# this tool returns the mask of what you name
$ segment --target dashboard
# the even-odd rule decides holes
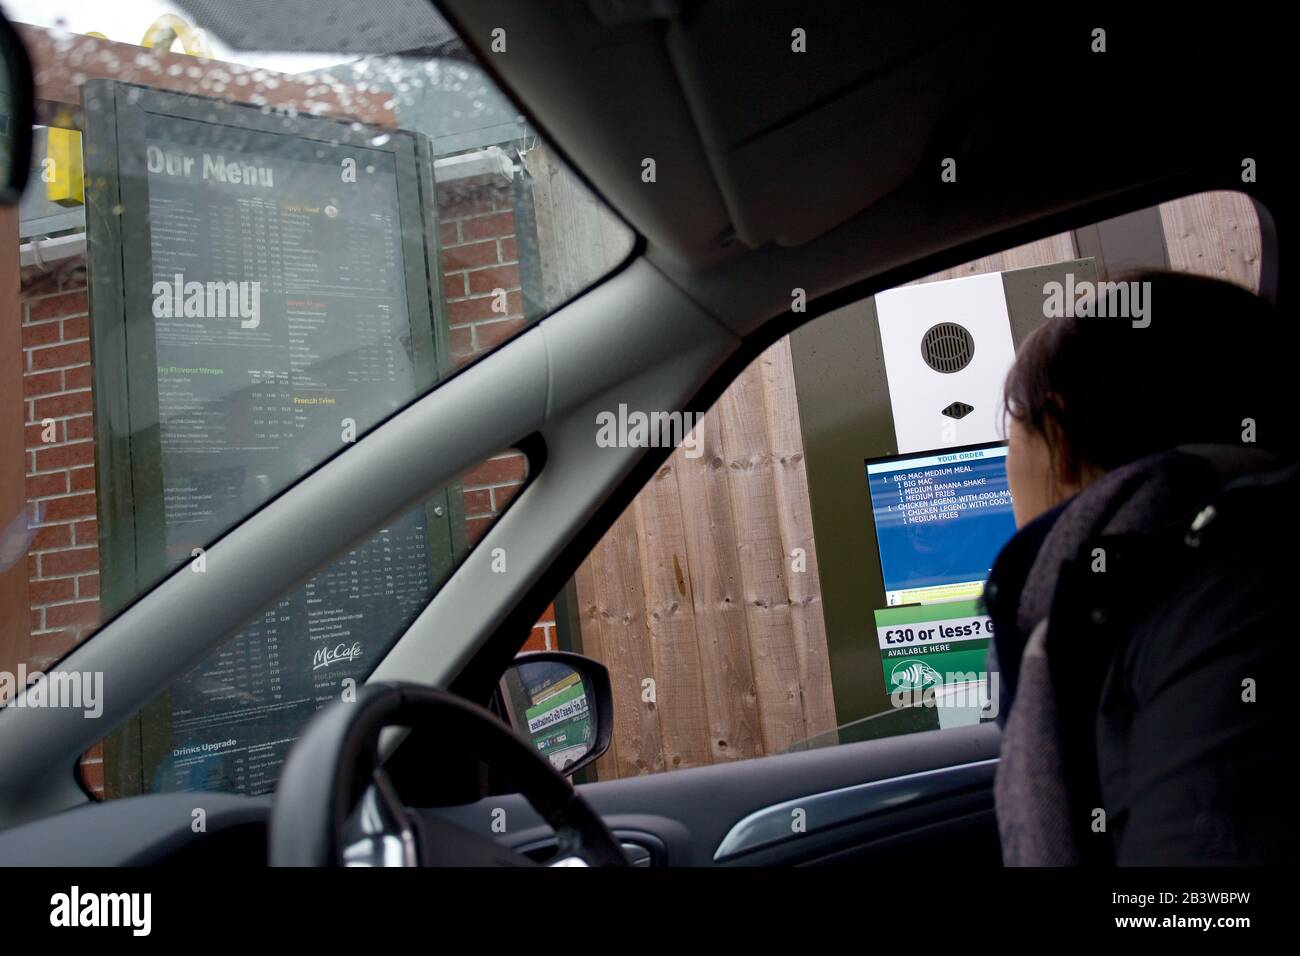
[[[0,832],[0,866],[264,866],[267,858],[267,831],[271,808],[271,796],[251,797],[217,793],[170,793],[125,798],[79,806],[40,820]]]

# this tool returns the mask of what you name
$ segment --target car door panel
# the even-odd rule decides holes
[[[992,783],[998,745],[997,727],[987,724],[873,740],[807,751],[583,785],[578,789],[624,843],[646,851],[655,865],[777,865],[862,861],[885,856],[922,864],[933,858],[928,851],[969,854],[990,864],[997,863],[997,835],[993,816]],[[550,830],[519,795],[509,794],[489,797],[472,804],[420,812],[495,838],[520,851],[544,856],[551,838]],[[803,830],[794,825],[801,809]]]

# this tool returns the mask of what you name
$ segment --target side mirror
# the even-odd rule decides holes
[[[557,771],[568,776],[598,759],[609,748],[613,730],[613,700],[609,672],[600,662],[575,653],[546,651],[518,655],[502,677],[498,691],[498,711],[518,734],[541,754],[548,758]]]
[[[0,15],[0,117],[0,205],[12,205],[20,201],[30,170],[35,101],[32,69],[24,44],[7,19]]]

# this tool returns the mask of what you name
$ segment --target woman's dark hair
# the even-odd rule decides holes
[[[1300,357],[1289,348],[1293,335],[1272,306],[1238,285],[1199,276],[1159,271],[1132,272],[1096,283],[1097,299],[1106,299],[1108,308],[1120,301],[1104,283],[1120,283],[1141,296],[1128,299],[1128,316],[1070,315],[1049,318],[1023,341],[1005,384],[1006,413],[1050,442],[1065,472],[1061,477],[1074,482],[1087,466],[1107,470],[1183,444],[1216,443],[1247,444],[1293,455],[1296,448],[1296,399],[1300,394]],[[1054,302],[1044,290],[1045,314],[1054,316]]]

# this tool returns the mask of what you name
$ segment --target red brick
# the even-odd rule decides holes
[[[498,458],[490,459],[482,463],[464,475],[462,483],[467,486],[499,484],[510,482],[523,482],[526,472],[526,460],[522,453]]]
[[[490,517],[480,517],[478,518],[467,518],[465,523],[468,542],[472,546],[478,543],[485,534],[495,519]]]
[[[458,355],[466,355],[473,352],[473,330],[471,326],[462,326],[449,329],[449,339],[452,352]]]
[[[95,600],[71,604],[53,605],[45,608],[45,619],[47,628],[93,625],[99,623],[100,609],[99,602]]]
[[[51,522],[75,518],[92,517],[96,515],[96,507],[95,494],[88,494],[74,495],[63,498],[50,499],[45,503],[44,514],[45,520]]]
[[[81,781],[84,787],[94,793],[101,796],[104,792],[104,766],[102,761],[91,761],[83,760],[79,765],[79,770]]]
[[[497,244],[495,240],[485,241],[456,246],[444,249],[442,253],[442,266],[444,273],[452,273],[460,270],[496,264],[498,260]]]
[[[63,341],[70,341],[88,338],[90,326],[88,316],[83,316],[63,320]]]
[[[57,495],[67,494],[69,490],[68,485],[68,475],[61,471],[52,474],[38,475],[28,475],[26,482],[26,495],[29,500]]]
[[[90,346],[86,340],[70,344],[34,349],[29,354],[32,371],[88,364],[91,360]]]
[[[29,450],[42,447],[52,443],[44,443],[43,438],[44,426],[39,423],[25,425],[25,447]],[[54,442],[64,441],[64,423],[55,421],[54,426]]]
[[[52,664],[81,642],[76,626],[63,628],[46,633],[33,636],[29,669],[48,670]],[[48,608],[44,624],[48,629],[57,627],[49,621]]]
[[[514,498],[522,487],[519,483],[495,488],[494,493],[496,504],[496,508],[498,512],[504,512]]]
[[[491,492],[486,489],[464,491],[464,509],[467,516],[488,515],[493,513]]]
[[[69,491],[75,492],[80,491],[94,491],[96,486],[95,475],[95,470],[92,466],[73,469],[69,473]]]
[[[493,293],[496,289],[512,290],[519,289],[521,285],[520,274],[518,265],[504,265],[464,273],[468,279],[470,294],[482,294]]]
[[[41,553],[41,577],[51,578],[99,571],[99,557],[97,548],[89,547],[62,551]]]
[[[528,639],[520,649],[520,653],[547,650],[545,628],[534,626],[531,631]]]
[[[477,347],[481,350],[495,348],[524,329],[526,324],[523,319],[508,319],[503,321],[486,323],[476,325]]]
[[[80,442],[36,450],[37,471],[41,472],[94,464],[94,442]]]
[[[29,300],[29,321],[35,323],[51,318],[82,314],[88,311],[88,294],[83,290],[63,293],[38,299]]]
[[[84,575],[76,578],[77,584],[77,596],[80,598],[98,598],[100,591],[100,579],[99,574],[93,574],[89,575]]]
[[[494,214],[461,221],[461,230],[466,242],[489,238],[493,238],[513,235],[515,231],[514,218],[512,212],[500,212]]]
[[[89,390],[34,400],[34,420],[39,422],[45,418],[59,418],[89,414],[92,410],[92,394]]]
[[[66,524],[43,526],[35,531],[30,548],[32,552],[59,548],[70,547],[73,543],[73,526]]]
[[[99,557],[97,548],[86,547],[66,551],[48,552],[41,554],[41,577],[50,578],[99,571]]]
[[[34,606],[47,604],[60,601],[69,601],[75,599],[75,580],[70,577],[47,581],[37,580],[30,581],[28,587],[30,604]]]
[[[451,221],[443,221],[439,223],[439,234],[438,241],[441,246],[456,244],[460,241],[458,226],[457,222]]]
[[[97,534],[97,520],[78,521],[73,527],[75,536],[76,544],[80,546],[89,545],[97,545],[98,541]]]
[[[22,347],[26,349],[61,342],[61,324],[56,320],[36,324],[25,324],[22,328]]]
[[[448,304],[448,314],[449,322],[453,325],[463,324],[497,318],[505,318],[509,313],[503,314],[492,309],[497,299],[493,296],[485,296],[480,298],[457,301]],[[509,310],[509,299],[507,294],[506,307]]]
[[[458,298],[467,295],[467,288],[465,279],[466,273],[462,272],[449,274],[444,276],[443,281],[443,292],[446,297],[451,298]]]
[[[552,602],[538,619],[538,624],[549,624],[554,625],[556,620],[556,613],[554,604]]]
[[[66,437],[69,441],[93,437],[94,433],[93,426],[93,416],[82,416],[68,419],[65,424],[66,430]]]
[[[501,262],[510,262],[518,260],[517,241],[514,237],[500,239]]]
[[[30,398],[64,391],[64,372],[57,371],[43,372],[34,374],[30,373],[23,376],[23,387],[24,397]]]
[[[91,388],[93,381],[93,371],[91,365],[85,365],[67,369],[64,373],[65,387],[70,390],[85,388]]]

